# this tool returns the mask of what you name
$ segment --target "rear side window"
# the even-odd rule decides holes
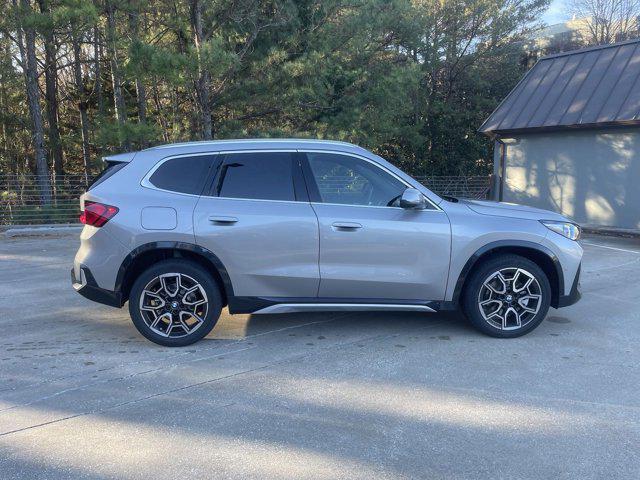
[[[284,152],[261,152],[259,153],[243,153],[226,155],[220,171],[220,176],[218,184],[218,196],[229,198],[256,199],[290,201],[295,201],[293,178],[293,165],[294,157],[292,153]]]
[[[173,158],[162,163],[149,179],[150,183],[157,188],[174,192],[197,195],[202,193],[214,155],[201,155],[199,156]]]
[[[97,175],[89,185],[87,189],[89,191],[97,186],[102,183],[114,174],[126,166],[128,162],[107,162],[105,169],[101,173]]]

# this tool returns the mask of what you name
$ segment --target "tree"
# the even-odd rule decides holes
[[[63,152],[58,122],[59,118],[57,75],[57,60],[58,48],[57,41],[55,37],[55,28],[51,13],[49,0],[38,0],[38,5],[44,21],[41,29],[42,31],[45,56],[44,62],[45,84],[45,95],[48,126],[48,133],[50,148],[53,159],[53,169],[57,177],[64,174],[63,156]]]
[[[597,45],[606,44],[638,37],[640,33],[640,26],[637,21],[640,16],[640,0],[571,0],[570,11],[575,17],[582,20],[586,26],[583,36],[587,45]]]
[[[23,71],[26,97],[31,120],[31,129],[38,187],[42,205],[51,205],[51,189],[44,134],[44,128],[40,102],[40,94],[38,80],[38,63],[36,53],[36,30],[34,24],[34,13],[30,0],[20,0],[19,4],[14,0],[14,12],[16,16],[16,41],[20,54],[19,65]]]
[[[475,130],[515,84],[526,68],[519,61],[521,40],[533,27],[549,0],[256,0],[138,0],[0,0],[10,13],[0,20],[0,173],[36,171],[48,180],[47,150],[51,155],[55,172],[92,174],[100,168],[98,158],[106,152],[122,149],[136,149],[163,142],[214,138],[284,136],[342,139],[365,145],[415,174],[462,174],[490,172],[491,144]],[[32,131],[31,141],[23,131]]]
[[[203,24],[202,0],[190,0],[190,17],[194,48],[195,48],[198,72],[194,84],[202,125],[202,139],[209,140],[213,138],[212,133],[211,102],[209,97],[211,88],[210,73],[207,67],[203,52],[205,39]]]
[[[25,152],[30,153],[32,142],[29,126],[30,122],[28,109],[24,101],[25,94],[24,78],[22,72],[18,70],[12,52],[15,47],[14,39],[10,38],[0,28],[0,176],[5,175],[10,178],[14,177],[24,169],[31,172],[29,159],[30,155],[25,155]]]
[[[135,84],[138,112],[138,119],[141,124],[146,124],[146,88],[142,78],[142,72],[139,72],[135,79]],[[129,9],[128,13],[129,19],[129,27],[132,43],[141,42],[139,28],[140,7],[141,3],[137,1],[132,1],[129,5]]]
[[[128,121],[128,117],[126,104],[123,92],[123,82],[121,76],[121,71],[118,52],[117,25],[116,15],[117,9],[116,0],[105,0],[106,26],[106,41],[109,54],[115,115],[116,120],[120,128],[119,135],[122,140],[121,142],[128,151],[132,147],[126,129]]]
[[[82,9],[73,11],[68,17],[69,23],[69,31],[72,47],[73,71],[73,76],[75,87],[75,96],[80,119],[80,123],[82,146],[82,160],[83,172],[85,176],[85,181],[88,181],[90,158],[89,133],[90,125],[88,111],[88,96],[86,91],[84,78],[82,70],[83,61],[82,56],[82,40],[86,37],[92,22],[96,20],[97,13],[91,4],[86,3]],[[99,70],[96,73],[96,86],[98,86],[100,81],[99,76]]]

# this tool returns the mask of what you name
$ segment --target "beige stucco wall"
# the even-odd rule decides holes
[[[640,128],[620,130],[596,130],[522,135],[506,141],[506,162],[503,201],[521,203],[560,212],[582,224],[611,226],[640,229]]]

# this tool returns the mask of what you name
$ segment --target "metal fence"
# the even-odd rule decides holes
[[[483,176],[440,176],[414,177],[428,188],[439,195],[447,195],[464,198],[483,199],[487,199],[490,197],[491,185],[491,176],[487,175]]]
[[[51,200],[49,204],[43,204],[39,187],[39,177],[35,175],[0,175],[0,225],[31,225],[73,223],[79,222],[79,196],[87,189],[87,178],[83,175],[64,175],[49,180],[51,187]]]
[[[51,186],[51,202],[47,205],[43,205],[38,184],[38,177],[34,175],[0,175],[0,226],[19,225],[32,225],[78,223],[79,205],[78,197],[86,190],[87,180],[84,175],[64,175],[50,180]],[[490,176],[433,176],[429,177],[415,177],[423,184],[438,194],[467,198],[488,198],[491,184]]]

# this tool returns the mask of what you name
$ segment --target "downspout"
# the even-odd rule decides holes
[[[503,201],[504,181],[506,174],[506,161],[507,145],[497,136],[495,136],[494,153],[493,183],[492,186],[492,200]]]

